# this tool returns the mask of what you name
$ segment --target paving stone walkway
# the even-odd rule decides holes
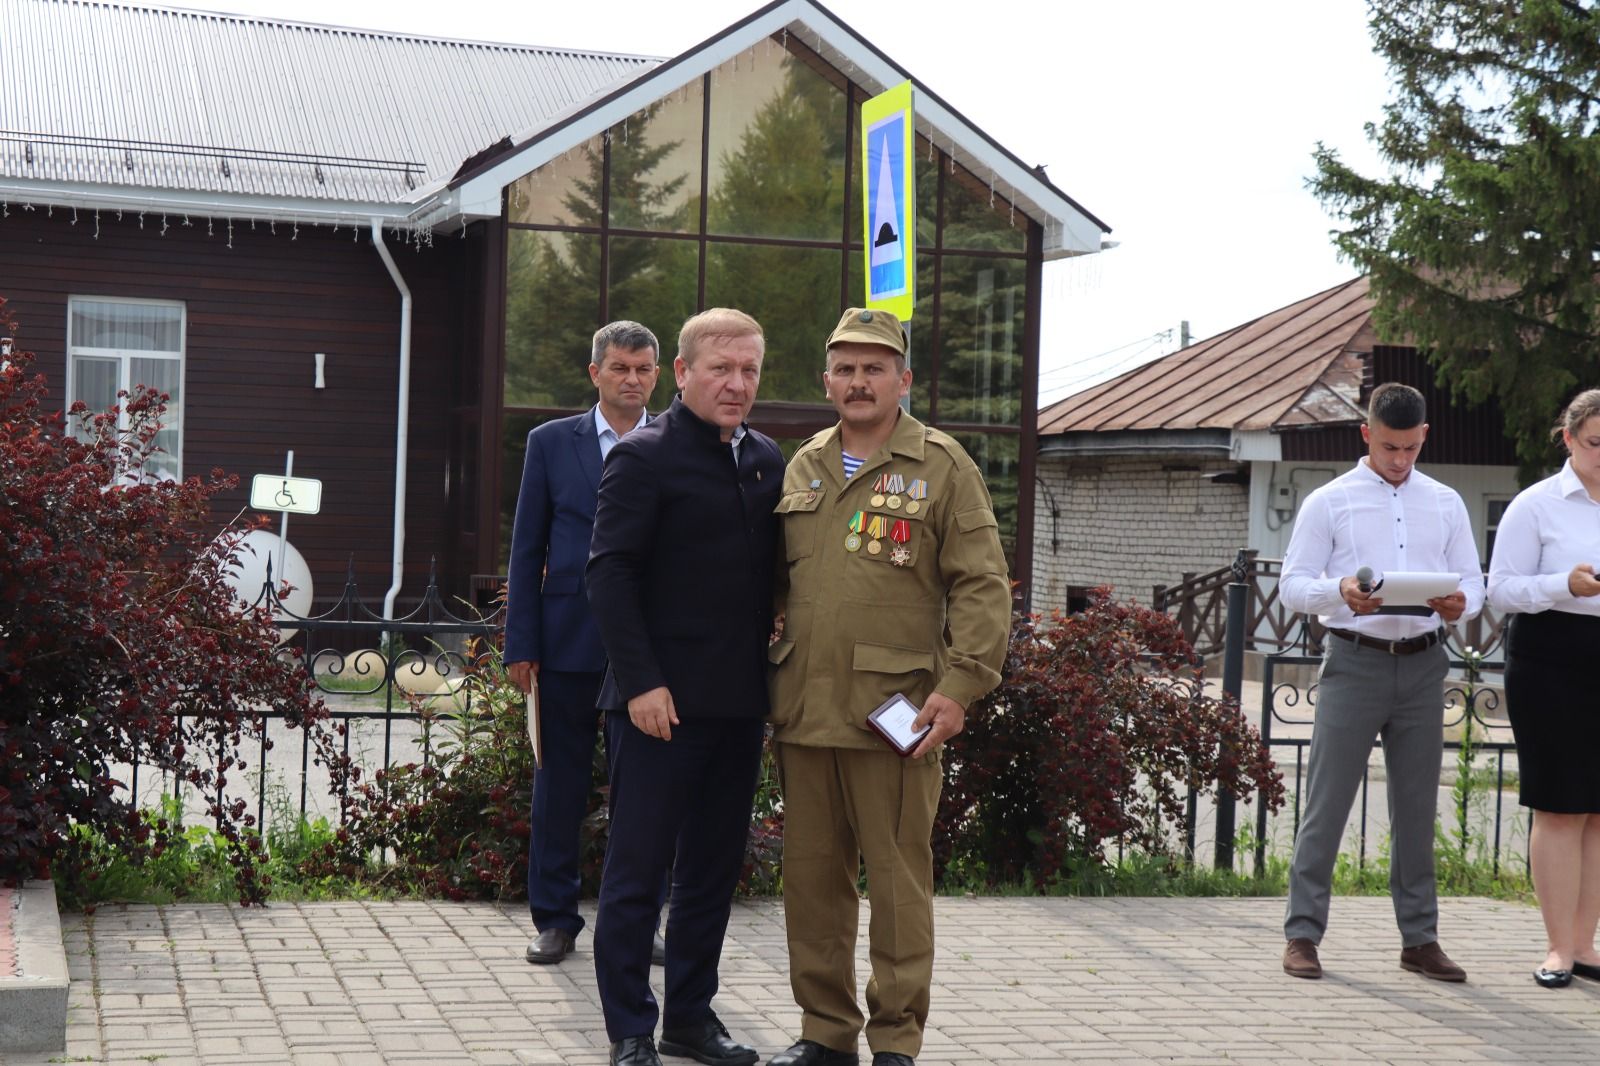
[[[1294,980],[1280,973],[1282,899],[939,899],[939,947],[931,1022],[920,1066],[1026,1062],[1295,1063],[1593,1063],[1600,1060],[1600,984],[1583,982],[1556,993],[1538,988],[1528,974],[1542,954],[1543,934],[1535,909],[1475,898],[1443,901],[1442,942],[1472,976],[1466,985],[1442,985],[1397,969],[1398,943],[1387,898],[1338,898],[1323,956],[1328,976],[1320,982]],[[63,918],[72,977],[67,1050],[58,1056],[0,1056],[4,1066],[68,1062],[194,1066],[283,1063],[295,1066],[375,1066],[388,1063],[602,1064],[607,1056],[587,933],[565,965],[540,968],[521,959],[532,926],[524,910],[482,904],[351,902],[248,909],[215,905],[109,907]],[[725,953],[718,1011],[733,1032],[770,1055],[789,1043],[798,1019],[788,988],[781,904],[757,900],[736,905]]]

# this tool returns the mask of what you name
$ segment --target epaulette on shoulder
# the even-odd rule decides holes
[[[818,450],[822,445],[823,439],[829,431],[825,429],[817,432],[803,442],[796,450],[794,454],[795,459],[808,452]]]
[[[962,446],[953,436],[937,428],[924,426],[925,440],[930,444],[938,446],[959,463],[975,464],[970,456]]]

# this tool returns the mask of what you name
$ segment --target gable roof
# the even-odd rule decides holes
[[[870,93],[913,80],[916,129],[1043,228],[1046,259],[1099,251],[1108,226],[970,122],[815,0],[776,0],[672,60],[461,41],[93,0],[2,0],[0,34],[8,53],[0,72],[0,197],[15,201],[327,222],[368,221],[418,229],[499,215],[504,186],[776,35],[795,36]]]
[[[7,0],[0,4],[0,37],[7,55],[0,67],[0,187],[11,201],[73,202],[73,196],[97,192],[104,205],[173,202],[201,214],[207,205],[245,214],[253,198],[273,198],[275,207],[309,213],[368,203],[389,213],[443,185],[467,159],[512,132],[543,124],[660,63],[656,58],[452,40],[209,12],[81,0]]]
[[[486,217],[498,213],[500,192],[506,185],[684,85],[775,36],[791,34],[858,85],[874,94],[909,80],[913,83],[915,129],[980,179],[987,177],[996,193],[1044,228],[1043,257],[1053,259],[1100,251],[1108,227],[1045,177],[1042,168],[1031,168],[964,117],[885,54],[815,0],[773,0],[764,7],[684,53],[637,77],[633,82],[580,109],[569,118],[518,140],[510,152],[484,162],[452,184],[463,216]]]
[[[1373,302],[1364,275],[1279,309],[1049,405],[1039,412],[1039,436],[1078,432],[1208,430],[1278,430],[1322,424],[1358,421],[1364,416],[1359,405],[1364,359],[1377,341],[1371,325]]]

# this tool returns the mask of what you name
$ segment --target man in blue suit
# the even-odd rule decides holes
[[[647,423],[646,405],[659,375],[659,344],[652,331],[633,321],[616,321],[594,334],[589,372],[600,399],[587,413],[544,423],[529,434],[510,557],[505,659],[512,682],[525,693],[538,687],[543,763],[533,781],[528,873],[528,900],[538,934],[525,953],[530,963],[559,963],[572,949],[585,920],[579,915],[579,830],[587,810],[599,716],[595,703],[608,660],[586,599],[585,574],[604,457],[621,438]]]
[[[755,319],[734,309],[712,308],[689,319],[680,333],[674,368],[680,394],[665,413],[618,445],[604,469],[587,572],[590,602],[609,657],[599,703],[605,710],[610,762],[610,830],[594,939],[597,984],[611,1046],[610,1066],[660,1066],[660,1053],[689,1057],[709,1066],[753,1066],[757,1050],[734,1040],[712,1009],[731,900],[743,867],[768,706],[767,675],[779,496],[785,463],[775,442],[745,424],[758,392],[765,337]],[[649,957],[662,877],[672,870],[664,982],[666,999],[659,1010],[649,983]],[[663,1027],[659,1053],[653,1037],[658,1019]]]

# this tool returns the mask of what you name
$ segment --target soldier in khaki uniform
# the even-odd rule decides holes
[[[772,645],[772,721],[785,806],[784,897],[793,993],[803,1012],[801,1040],[771,1060],[771,1066],[854,1066],[863,1022],[875,1066],[910,1064],[921,1048],[929,1004],[934,954],[931,835],[942,779],[940,745],[963,728],[965,709],[997,685],[1007,643],[1011,608],[1009,580],[988,489],[977,466],[950,435],[924,426],[898,406],[911,385],[903,327],[890,313],[850,309],[828,339],[824,386],[842,421],[803,444],[790,461],[778,507],[786,566],[780,561],[779,608],[786,616],[781,638]],[[867,715],[898,691],[920,709],[914,728],[930,727],[906,758],[866,726]],[[866,987],[867,1018],[856,1003],[854,961],[859,911],[856,885],[864,857],[871,904],[871,978]]]

